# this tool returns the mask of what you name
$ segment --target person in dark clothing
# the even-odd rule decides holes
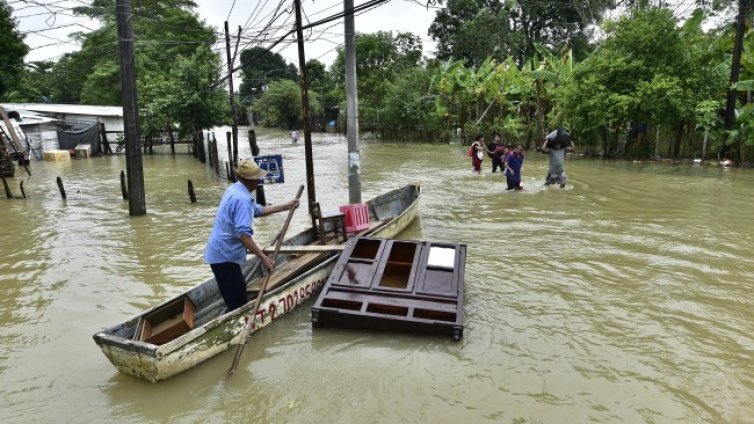
[[[521,182],[521,170],[524,159],[523,150],[523,146],[519,143],[515,148],[515,149],[508,153],[504,161],[505,171],[507,179],[507,186],[506,190],[514,190],[519,191],[523,190],[523,186]]]
[[[507,152],[507,148],[502,142],[501,136],[499,134],[495,134],[493,138],[493,142],[487,146],[487,154],[491,157],[492,161],[492,173],[496,172],[499,167],[501,171],[505,170],[503,164],[504,159]]]
[[[564,163],[566,151],[573,150],[574,144],[570,134],[561,128],[559,128],[547,135],[540,151],[549,155],[549,167],[545,182],[545,185],[559,184],[560,188],[566,187],[566,175],[564,169]]]

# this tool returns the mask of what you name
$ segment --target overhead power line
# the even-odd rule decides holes
[[[317,21],[310,23],[306,25],[302,25],[301,29],[305,30],[319,26],[342,18],[348,14],[355,14],[361,11],[372,8],[390,1],[391,0],[371,0],[354,7],[351,11],[343,11]],[[271,51],[280,44],[287,38],[296,31],[295,27],[288,31],[281,37],[271,45],[264,50],[266,51]],[[217,86],[223,83],[228,77],[228,73],[213,84],[213,86]],[[243,69],[243,64],[231,69],[230,73]]]

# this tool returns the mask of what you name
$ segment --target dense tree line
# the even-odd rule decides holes
[[[643,0],[620,2],[620,13],[615,14],[616,0],[545,1],[541,0],[444,0],[428,33],[438,44],[437,58],[422,58],[422,40],[414,34],[386,32],[356,35],[360,127],[391,139],[442,141],[461,133],[466,140],[477,133],[501,132],[508,141],[536,146],[548,130],[561,125],[571,130],[580,150],[605,156],[695,158],[723,153],[740,162],[750,162],[754,150],[754,108],[751,98],[754,82],[754,36],[748,31],[743,39],[740,74],[731,85],[731,75],[738,69],[731,59],[736,32],[729,17],[741,6],[745,23],[750,19],[749,1],[700,2],[701,7],[681,22],[672,13],[673,0],[662,6]],[[210,49],[216,39],[213,30],[198,19],[189,0],[143,0],[136,5],[134,18],[140,99],[147,112],[147,129],[157,130],[177,123],[185,133],[229,120],[219,55]],[[78,34],[83,49],[66,55],[56,62],[29,63],[21,72],[19,59],[28,51],[4,1],[0,0],[1,51],[12,56],[4,59],[0,91],[3,100],[120,104],[120,87],[115,34],[114,0],[96,0],[75,10],[102,23],[96,31]],[[238,99],[243,107],[254,112],[264,125],[290,127],[302,119],[298,67],[259,46],[241,51],[242,77]],[[344,53],[342,47],[330,68],[315,59],[306,63],[313,115],[338,106],[345,111]],[[736,115],[727,129],[723,126],[726,94],[732,91]],[[728,19],[710,19],[711,14],[723,10]],[[618,18],[603,20],[610,11]]]

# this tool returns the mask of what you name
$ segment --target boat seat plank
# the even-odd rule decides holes
[[[295,249],[302,249],[306,251],[299,256],[277,266],[275,272],[271,277],[268,285],[267,292],[285,283],[297,275],[304,269],[313,263],[317,263],[321,258],[334,251],[342,252],[343,246],[342,244],[311,244],[304,246],[296,246],[282,245],[279,254],[287,254],[296,255]],[[247,283],[247,294],[257,293],[264,277],[260,277]],[[355,234],[357,235],[367,233],[391,221],[391,218],[382,220],[370,222],[370,227]],[[283,251],[284,247],[290,249],[290,251]],[[330,243],[334,243],[336,240],[330,240]]]
[[[267,289],[268,292],[281,285],[298,275],[310,265],[318,263],[328,253],[308,253],[300,256],[277,266],[274,273],[270,278]],[[247,284],[247,293],[258,292],[264,277],[260,277]]]
[[[342,252],[344,245],[340,244],[335,245],[307,245],[303,246],[291,245],[284,245],[279,248],[279,254],[283,255],[298,254],[323,253],[336,252]],[[275,248],[264,248],[263,252],[268,255],[274,253]]]

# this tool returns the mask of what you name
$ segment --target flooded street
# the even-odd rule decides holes
[[[729,423],[749,422],[754,414],[754,216],[754,170],[592,160],[567,160],[568,188],[543,188],[547,156],[528,151],[523,167],[524,192],[506,192],[503,176],[490,173],[490,159],[485,157],[482,176],[473,175],[463,147],[456,145],[419,145],[366,141],[361,143],[363,200],[414,181],[422,182],[421,215],[401,238],[467,243],[464,339],[454,343],[451,338],[310,328],[310,302],[251,337],[235,375],[225,377],[234,352],[230,350],[167,381],[152,384],[118,373],[96,346],[91,335],[207,279],[212,273],[202,258],[219,199],[228,183],[188,154],[144,156],[148,215],[131,219],[120,192],[119,173],[125,166],[125,154],[69,162],[32,162],[32,178],[19,169],[9,182],[16,195],[21,178],[29,199],[0,201],[0,423],[52,422],[189,423],[255,422],[264,423],[441,423],[680,422]],[[314,161],[318,201],[328,210],[348,202],[347,143],[343,136],[314,134]],[[261,154],[283,154],[286,184],[267,186],[268,203],[288,201],[305,181],[303,138],[294,146],[283,133],[259,133]],[[265,244],[282,227],[285,213],[259,219],[255,236]],[[298,233],[310,223],[303,206],[295,215],[288,234]],[[54,181],[61,176],[69,198],[62,201]],[[186,186],[191,179],[199,202],[191,205]],[[241,140],[241,157],[248,156],[248,142]]]

